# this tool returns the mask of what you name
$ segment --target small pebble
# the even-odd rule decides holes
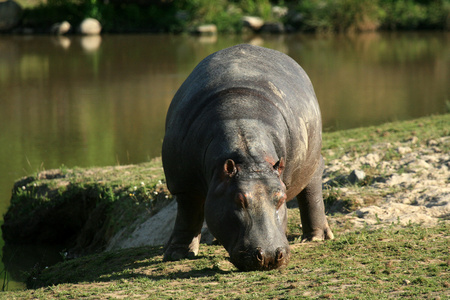
[[[366,176],[365,172],[361,170],[353,170],[348,177],[348,181],[349,179],[350,183],[355,184],[364,180]]]

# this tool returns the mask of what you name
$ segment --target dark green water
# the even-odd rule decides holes
[[[16,179],[40,170],[73,166],[85,167],[137,163],[159,156],[164,130],[165,113],[176,90],[200,60],[217,50],[243,42],[256,44],[284,52],[299,62],[309,75],[314,85],[322,110],[324,129],[328,131],[379,124],[387,121],[409,119],[432,114],[446,113],[449,99],[450,33],[406,33],[374,34],[351,36],[320,37],[303,35],[267,36],[256,37],[226,36],[201,38],[187,36],[147,35],[87,37],[0,36],[0,213],[4,215],[9,204],[11,188]],[[18,251],[25,253],[30,252],[28,265],[33,264],[35,250],[26,247]],[[22,286],[10,276],[9,287],[16,288]],[[17,270],[8,270],[15,276]]]

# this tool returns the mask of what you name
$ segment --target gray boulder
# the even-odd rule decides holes
[[[261,32],[266,33],[276,33],[276,34],[285,32],[285,28],[282,22],[265,22],[263,26],[260,28]]]
[[[0,0],[0,31],[8,31],[14,28],[20,21],[22,13],[22,10],[19,4],[11,0],[4,1]]]

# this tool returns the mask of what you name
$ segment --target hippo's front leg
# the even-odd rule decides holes
[[[302,241],[312,241],[329,239],[333,239],[334,236],[329,226],[326,218],[322,193],[322,177],[324,164],[323,159],[321,156],[319,166],[315,172],[313,178],[303,191],[297,196],[300,211],[303,230]]]
[[[185,258],[191,258],[197,255],[199,250],[199,245],[201,234],[201,230],[204,219],[204,200],[200,197],[184,194],[176,194],[176,198],[178,206],[177,211],[177,215],[174,228],[168,243],[165,245],[164,260],[167,261],[179,260]]]

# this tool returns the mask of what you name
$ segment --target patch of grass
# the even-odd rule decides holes
[[[17,181],[12,194],[11,204],[4,218],[2,229],[5,240],[18,242],[51,243],[59,242],[65,245],[77,254],[82,253],[102,250],[109,238],[123,228],[133,229],[129,226],[134,223],[137,219],[147,217],[155,212],[172,198],[163,183],[164,177],[160,158],[147,163],[136,165],[83,169],[76,168],[69,170],[63,167],[59,170],[44,171]],[[48,228],[54,228],[53,232]]]
[[[361,156],[371,153],[370,149],[380,143],[389,143],[394,144],[401,141],[406,141],[418,136],[417,141],[418,145],[427,145],[430,140],[435,140],[450,135],[450,114],[441,115],[421,118],[409,121],[401,121],[388,123],[380,125],[361,128],[332,132],[327,132],[323,134],[323,144],[322,149],[325,157],[329,160],[341,157],[345,154],[357,153]],[[441,150],[450,151],[450,143],[444,143]],[[392,152],[389,156],[396,156]]]
[[[394,227],[377,231],[365,230],[342,234],[332,241],[300,244],[296,242],[291,245],[291,261],[285,269],[266,272],[239,272],[228,260],[228,255],[223,247],[201,245],[200,255],[197,259],[174,262],[162,262],[162,247],[146,247],[99,254],[64,262],[44,270],[28,284],[34,285],[36,289],[12,292],[4,292],[1,296],[7,298],[23,298],[46,299],[92,297],[101,299],[126,297],[133,298],[149,297],[154,299],[189,298],[238,298],[242,299],[265,298],[303,298],[361,299],[374,298],[380,299],[395,298],[408,298],[449,297],[450,257],[448,246],[450,239],[450,225],[443,223],[433,228],[424,228],[416,224],[402,229]]]
[[[344,197],[342,191],[337,187],[331,187],[323,190],[323,196],[326,212],[327,213],[334,213],[339,212],[344,213],[354,211],[358,208],[358,202],[356,197]]]

